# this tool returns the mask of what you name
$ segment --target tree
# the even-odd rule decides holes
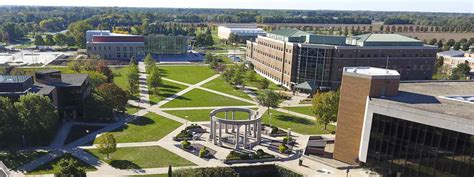
[[[272,90],[268,89],[265,89],[262,93],[257,96],[257,100],[259,104],[268,108],[269,109],[268,114],[270,113],[270,108],[275,108],[278,106],[280,97],[277,93]]]
[[[115,84],[113,83],[105,83],[103,84],[98,86],[96,89],[97,94],[104,98],[105,103],[109,105],[112,108],[118,111],[122,112],[126,110],[125,108],[127,104],[128,99],[128,95],[127,92],[122,89]]]
[[[104,133],[103,135],[98,138],[98,144],[97,146],[99,153],[106,154],[108,160],[109,158],[110,160],[110,153],[112,153],[116,151],[116,148],[117,144],[113,134],[109,133]]]
[[[331,92],[320,93],[316,94],[313,99],[312,104],[312,110],[314,114],[315,114],[317,118],[317,122],[321,124],[324,124],[324,129],[327,130],[327,124],[334,122],[337,120],[338,109],[339,103],[339,92],[329,91]]]
[[[455,50],[459,50],[461,47],[461,43],[459,42],[455,42],[453,46],[454,51]]]
[[[33,137],[37,137],[44,134],[44,132],[49,132],[54,129],[57,123],[58,119],[58,115],[56,110],[50,99],[48,97],[41,95],[32,93],[28,93],[27,95],[20,96],[19,100],[13,104],[16,109],[18,116],[19,121],[22,127],[23,127],[24,133]]]
[[[96,93],[92,93],[85,101],[84,108],[84,114],[83,118],[87,119],[88,120],[108,120],[112,118],[113,116],[113,109],[105,100],[105,99]]]
[[[81,63],[83,68],[83,69],[87,71],[94,71],[96,70],[97,62],[96,60],[85,60]]]
[[[126,74],[126,75],[128,86],[129,92],[133,95],[138,93],[139,91],[139,72],[138,67],[136,64],[132,63],[128,66],[128,70]]]
[[[51,46],[55,45],[55,42],[52,35],[51,34],[47,34],[46,37],[45,43],[47,46]]]
[[[244,77],[243,73],[244,74],[242,70],[236,70],[232,79],[232,82],[235,86],[240,85],[244,85]]]
[[[150,69],[149,76],[148,74],[147,81],[147,85],[153,89],[154,94],[157,94],[159,90],[158,91],[160,85],[162,85],[162,81],[160,72],[157,66],[155,65],[153,65],[149,67]]]
[[[239,42],[238,39],[237,35],[234,33],[230,33],[229,38],[228,36],[228,41],[231,43],[238,43]]]
[[[6,97],[0,97],[0,139],[5,140],[7,140],[9,136],[14,134],[15,131],[20,128],[16,122],[17,118],[16,111],[14,106],[11,101],[11,100]],[[0,143],[0,144],[4,144],[2,143],[4,142]]]
[[[436,38],[432,38],[429,42],[429,45],[435,45],[437,43],[437,39]]]
[[[456,67],[452,69],[452,73],[450,77],[451,80],[457,80],[463,77],[465,77],[469,75],[471,69],[468,63],[466,61],[465,63],[461,63],[457,65],[456,66]]]
[[[107,77],[104,75],[96,71],[84,71],[80,73],[82,73],[87,74],[90,80],[90,81],[92,88],[94,88],[98,86],[107,82]]]
[[[439,57],[438,56],[435,62],[435,68],[438,72],[439,70],[444,64],[444,57],[442,56]]]
[[[172,165],[169,165],[168,172],[168,177],[172,177]]]
[[[72,156],[68,154],[67,153],[66,158],[62,158],[58,163],[59,170],[58,171],[55,175],[61,177],[71,176],[78,177],[85,177],[86,175],[85,169],[81,166],[79,162],[71,157]]]
[[[44,46],[45,44],[45,42],[42,36],[40,35],[36,35],[34,41],[34,45],[39,46]]]
[[[144,61],[144,62],[146,66],[146,73],[149,74],[151,69],[156,69],[151,67],[156,67],[156,63],[151,54],[149,53],[148,53],[145,58]]]
[[[226,82],[231,82],[231,78],[232,79],[235,72],[235,69],[232,67],[228,67],[230,68],[226,68],[223,73],[223,77]]]
[[[74,38],[77,46],[81,48],[85,48],[86,38],[86,31],[92,29],[92,26],[86,20],[82,20],[70,24],[68,28],[69,32]]]
[[[108,64],[104,61],[102,60],[98,62],[96,66],[96,71],[102,74],[107,78],[106,80],[108,83],[113,82],[114,75],[113,74],[113,73],[107,65]]]
[[[268,79],[264,78],[257,84],[259,85],[257,85],[259,89],[267,89],[269,87],[270,83],[270,81]]]
[[[77,60],[73,60],[75,61],[72,61],[67,64],[67,68],[70,70],[77,72],[80,72],[82,64],[78,61]]]
[[[61,47],[66,45],[67,43],[67,36],[61,33],[57,33],[53,38],[53,39],[56,44],[56,45],[61,46]]]
[[[247,80],[247,81],[252,82],[253,82],[257,81],[256,74],[256,72],[252,70],[249,70],[247,73],[247,78],[246,76]]]

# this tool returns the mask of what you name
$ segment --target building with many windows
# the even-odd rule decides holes
[[[474,176],[474,82],[464,81],[410,81],[400,82],[400,74],[395,70],[366,67],[346,67],[343,71],[342,83],[340,90],[340,99],[333,159],[352,164],[360,164],[388,176],[449,176],[470,177]]]
[[[182,55],[187,53],[189,40],[187,36],[166,36],[162,35],[146,36],[110,33],[110,31],[90,30],[86,32],[87,48],[87,53],[90,57],[94,55],[104,59],[124,60],[128,60],[133,57],[140,59],[145,57],[146,53],[151,53],[155,58],[159,58],[162,55]],[[186,55],[185,58],[189,58]]]
[[[247,41],[247,49],[246,56],[247,60],[251,61],[256,71],[276,83],[288,88],[292,88],[296,85],[308,82],[314,83],[315,87],[326,87],[337,88],[340,84],[343,68],[350,66],[368,66],[393,69],[399,72],[402,80],[430,80],[432,77],[436,54],[436,47],[432,46],[424,45],[421,41],[407,37],[395,34],[366,34],[347,38],[342,36],[333,36],[317,35],[293,29],[283,29],[270,32],[265,36],[258,36],[255,42]]]
[[[37,71],[34,76],[18,75],[19,76],[7,75],[0,75],[0,96],[4,96],[14,100],[18,99],[21,95],[25,95],[28,93],[37,93],[49,97],[54,105],[58,110],[58,112],[61,117],[74,119],[82,115],[84,103],[87,97],[90,95],[91,89],[90,81],[87,74],[63,74],[59,71],[53,70],[46,70],[44,71]]]

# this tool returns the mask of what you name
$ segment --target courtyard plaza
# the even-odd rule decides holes
[[[324,132],[326,136],[334,136],[323,130],[298,132],[298,122],[283,122],[287,119],[278,119],[278,115],[292,116],[309,121],[314,122],[314,117],[300,113],[278,108],[270,110],[275,117],[267,115],[268,108],[259,106],[255,100],[255,96],[250,93],[247,97],[233,91],[220,91],[214,90],[206,84],[219,78],[220,74],[214,74],[201,77],[199,81],[188,78],[184,79],[174,75],[172,79],[164,76],[163,80],[182,85],[184,89],[178,90],[170,96],[155,103],[151,102],[148,87],[145,81],[147,76],[143,62],[139,62],[140,78],[140,95],[138,100],[129,100],[129,114],[119,117],[117,122],[104,124],[98,123],[81,123],[73,122],[63,124],[52,144],[47,147],[26,149],[30,151],[39,150],[48,152],[31,161],[25,162],[12,171],[13,176],[24,176],[27,172],[46,174],[53,171],[44,171],[44,166],[49,166],[65,154],[70,154],[88,165],[87,176],[164,174],[168,173],[168,165],[173,165],[173,170],[181,168],[188,168],[228,166],[224,161],[235,145],[235,133],[224,134],[228,139],[223,146],[216,145],[209,138],[210,125],[209,112],[215,109],[228,108],[244,108],[254,110],[258,116],[267,116],[262,119],[262,124],[286,125],[278,128],[286,132],[291,131],[291,137],[297,142],[289,154],[284,154],[268,149],[272,141],[281,141],[281,137],[273,137],[269,136],[270,127],[265,127],[261,133],[261,143],[251,147],[250,151],[262,149],[267,153],[275,156],[279,160],[270,162],[260,162],[256,164],[277,164],[307,176],[337,176],[346,175],[346,170],[333,168],[329,165],[309,160],[304,160],[302,165],[299,164],[299,155],[306,145],[309,136]],[[197,124],[207,131],[191,142],[192,145],[201,145],[216,151],[213,158],[207,159],[192,155],[180,147],[180,143],[172,139],[192,124]],[[96,144],[93,143],[96,138],[106,132],[116,133],[118,137],[117,152],[111,154],[111,159],[105,159],[104,155],[97,153]],[[67,144],[65,142],[71,129],[74,125],[91,126],[104,126]],[[201,94],[188,94],[196,91],[203,92],[219,98],[218,103],[207,103],[210,98],[198,96]],[[367,176],[366,170],[360,169],[352,169],[349,174],[353,176]],[[303,107],[308,105],[284,102],[280,107]],[[197,72],[201,70],[208,69],[207,66],[182,66],[191,67]],[[238,163],[231,166],[242,166],[255,165],[255,163]],[[155,160],[167,158],[172,160],[160,162]],[[135,132],[144,134],[133,137]],[[166,70],[167,65],[159,68]],[[245,132],[242,125],[240,132]],[[160,127],[175,127],[173,128],[155,128]],[[199,114],[193,114],[192,111],[199,112]],[[313,129],[320,129],[319,125]],[[153,136],[144,136],[149,133]],[[191,77],[188,73],[185,77]],[[179,106],[183,103],[187,106]]]

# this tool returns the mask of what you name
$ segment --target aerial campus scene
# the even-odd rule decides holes
[[[336,176],[366,177],[373,176],[404,177],[474,177],[474,0],[442,0],[339,0],[327,1],[305,0],[177,0],[173,1],[123,0],[0,0],[0,177],[34,176],[114,176],[193,177],[271,177]]]

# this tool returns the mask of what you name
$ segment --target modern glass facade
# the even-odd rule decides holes
[[[474,177],[474,136],[467,134],[422,124],[395,118],[383,115],[375,114],[374,113],[367,156],[367,162],[365,165],[380,173],[389,176],[397,176],[395,175],[420,177],[431,176],[439,176]]]
[[[303,47],[299,49],[297,67],[296,83],[302,83],[308,81],[313,81],[321,86],[328,82],[328,75],[325,71],[326,65],[328,65],[328,55],[331,51],[327,49],[317,48],[309,48]]]
[[[159,54],[182,54],[187,53],[188,41],[188,37],[184,36],[149,36],[145,37],[145,51],[146,53]]]

